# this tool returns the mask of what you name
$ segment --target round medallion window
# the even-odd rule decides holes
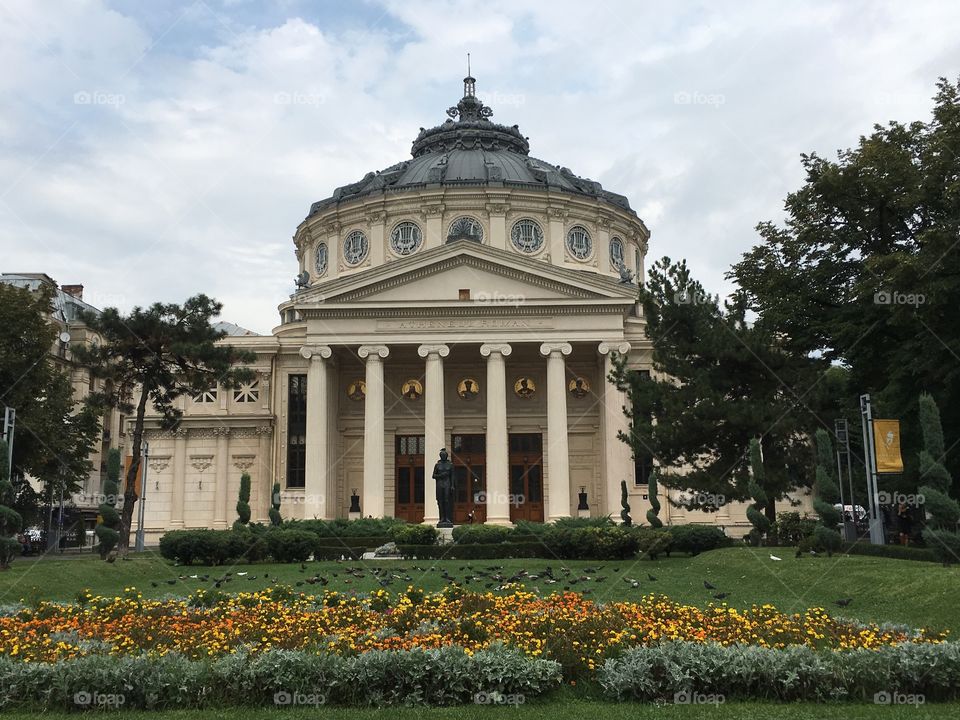
[[[347,264],[354,266],[360,264],[367,256],[369,249],[369,244],[366,236],[361,230],[356,230],[348,234],[344,242],[344,259]]]
[[[624,267],[624,245],[622,239],[618,237],[613,237],[610,242],[610,260],[611,264],[615,269],[619,270]]]
[[[406,256],[415,252],[420,246],[422,242],[422,234],[420,228],[415,224],[411,222],[403,222],[395,226],[391,234],[391,247],[395,253],[402,256]]]
[[[586,260],[592,254],[592,241],[587,230],[581,226],[575,226],[569,230],[567,237],[567,246],[568,250],[573,257],[578,260]]]
[[[326,243],[322,242],[317,245],[315,253],[315,266],[316,274],[318,277],[323,275],[326,271],[328,266],[328,249]]]
[[[511,231],[511,238],[515,247],[522,252],[527,253],[534,253],[541,249],[544,243],[544,238],[542,230],[538,223],[530,219],[522,219],[514,224]]]
[[[446,242],[450,243],[460,240],[466,240],[481,243],[483,239],[483,231],[482,227],[478,221],[471,217],[464,216],[456,219],[450,226],[447,237]]]

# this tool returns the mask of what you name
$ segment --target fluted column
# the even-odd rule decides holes
[[[571,497],[569,475],[569,462],[565,357],[572,352],[572,346],[568,343],[545,343],[541,345],[540,352],[547,360],[547,437],[548,485],[549,494],[548,503],[548,521],[570,516]]]
[[[218,427],[213,430],[216,437],[215,482],[214,511],[214,520],[213,525],[214,529],[222,529],[227,527],[227,496],[229,437],[230,429],[226,427]]]
[[[254,516],[257,521],[266,521],[269,510],[274,480],[272,444],[273,428],[269,425],[262,425],[257,427],[258,443],[258,460],[256,512]]]
[[[487,524],[510,524],[509,501],[509,457],[506,403],[506,386],[505,359],[512,351],[510,344],[481,344],[480,351],[481,355],[487,358],[486,390],[487,404],[486,447],[487,479],[486,496]]]
[[[326,361],[332,356],[332,349],[328,346],[301,347],[300,355],[309,360],[307,383],[306,440],[304,503],[304,519],[318,518],[328,519],[328,471],[329,467],[328,446],[328,416],[327,412],[328,392],[328,369]]]
[[[613,368],[617,354],[624,355],[630,350],[630,344],[626,342],[601,342],[598,347],[598,352],[603,357],[602,400],[602,433],[601,437],[604,450],[604,512],[618,519],[621,510],[620,497],[620,483],[625,479],[631,487],[633,480],[634,472],[631,449],[628,444],[619,439],[619,432],[629,433],[629,425],[624,409],[626,402],[626,395],[607,379]]]
[[[174,439],[173,480],[171,499],[170,524],[171,529],[184,528],[184,502],[186,475],[186,445],[187,433],[186,429],[180,428],[172,432]]]
[[[425,413],[425,512],[424,523],[435,525],[439,520],[439,508],[436,498],[436,484],[432,477],[432,469],[439,457],[440,450],[446,447],[445,430],[445,408],[443,358],[449,356],[449,346],[442,344],[420,345],[418,349],[419,356],[425,359],[425,385],[424,389]]]
[[[359,357],[366,360],[366,373],[365,378],[366,390],[364,412],[364,450],[362,512],[364,516],[383,517],[385,512],[384,492],[385,478],[384,414],[384,377],[382,360],[389,356],[389,349],[382,345],[368,345],[359,347],[358,353]]]

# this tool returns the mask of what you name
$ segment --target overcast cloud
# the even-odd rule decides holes
[[[711,292],[730,291],[722,275],[756,240],[757,221],[782,218],[783,199],[802,182],[799,154],[849,147],[876,122],[927,119],[937,76],[960,74],[960,4],[953,2],[522,2],[518,1],[321,3],[217,1],[173,3],[0,1],[0,271],[47,273],[61,283],[83,283],[91,303],[126,308],[159,300],[178,301],[200,291],[224,301],[223,318],[265,334],[277,323],[276,307],[292,290],[297,266],[290,237],[313,201],[329,196],[334,188],[406,158],[419,127],[439,124],[461,95],[466,53],[471,51],[479,95],[505,124],[519,124],[535,155],[626,195],[652,232],[649,257],[684,257]]]

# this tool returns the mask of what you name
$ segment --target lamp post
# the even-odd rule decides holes
[[[876,451],[874,442],[872,408],[869,394],[860,395],[860,401],[864,447],[864,459],[866,474],[868,494],[870,534],[871,544],[884,545],[884,537],[883,524],[879,513],[876,464]]]
[[[13,447],[15,423],[15,409],[6,405],[4,415],[3,436],[7,443],[8,456],[7,460],[8,464],[8,471],[12,478],[13,472],[12,460],[13,454]]]
[[[144,440],[142,448],[142,460],[141,483],[139,503],[138,526],[136,536],[135,549],[138,553],[144,551],[145,547],[144,526],[146,493],[147,485],[147,476],[149,452],[149,443]]]

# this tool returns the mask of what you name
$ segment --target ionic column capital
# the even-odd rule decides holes
[[[358,355],[361,359],[374,360],[387,358],[389,354],[389,348],[384,345],[364,345],[359,347],[358,351]]]
[[[553,343],[543,343],[540,347],[540,354],[545,357],[548,357],[554,353],[559,353],[565,356],[572,354],[572,347],[570,343],[564,342],[555,342]]]
[[[419,346],[418,353],[421,358],[425,358],[432,354],[435,354],[442,358],[444,358],[448,356],[450,352],[449,346],[445,344],[425,344]]]
[[[328,359],[332,356],[332,349],[326,345],[320,345],[316,346],[302,346],[299,351],[302,358],[315,360]]]
[[[510,344],[504,343],[487,343],[480,346],[480,352],[483,357],[489,357],[494,353],[499,353],[501,356],[506,357],[512,353],[512,348]]]
[[[603,341],[598,346],[598,352],[602,355],[606,355],[612,352],[616,352],[622,355],[628,353],[631,348],[631,344],[628,342]]]

